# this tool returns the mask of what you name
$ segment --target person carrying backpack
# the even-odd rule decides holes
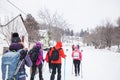
[[[52,68],[52,67],[50,55],[50,50],[53,48],[51,47],[50,47],[47,53],[45,58],[46,62],[48,62],[49,71],[51,74]]]
[[[9,49],[10,50],[6,51],[7,52],[3,54],[2,59],[1,70],[2,68],[2,80],[27,80],[26,79],[25,65],[29,66],[28,67],[32,66],[32,63],[30,58],[28,54],[27,56],[27,50],[25,50],[23,49],[23,45],[20,43],[11,43],[10,47],[9,45]],[[22,59],[23,61],[20,66],[20,67],[19,69],[18,66],[20,65],[18,64]],[[8,79],[6,79],[6,75],[8,75],[7,78]],[[17,69],[18,68],[18,70],[17,73],[16,71]],[[8,70],[8,74],[6,73]],[[8,69],[7,67],[8,65]],[[16,74],[14,73],[16,72]]]
[[[30,80],[34,80],[34,76],[35,76],[36,70],[38,66],[38,69],[39,69],[39,80],[43,80],[43,75],[42,75],[42,63],[44,60],[43,60],[43,51],[41,47],[41,43],[40,42],[36,42],[36,45],[33,47],[33,49],[30,50],[29,54],[33,63],[33,65],[32,65],[32,73],[31,73],[31,77]],[[35,53],[36,55],[34,55]],[[34,49],[34,50],[33,50]],[[32,53],[31,52],[32,52]]]
[[[52,72],[50,78],[50,80],[54,80],[56,72],[56,69],[58,74],[57,75],[57,80],[61,80],[61,68],[62,62],[62,58],[66,58],[66,54],[65,56],[64,51],[62,48],[62,43],[63,42],[59,41],[55,44],[57,45],[51,49],[50,52],[51,61],[52,67]],[[56,53],[56,54],[55,55],[55,53]],[[53,56],[53,54],[54,54],[54,55]],[[57,58],[58,58],[58,59],[57,60]]]
[[[75,71],[74,69],[75,73],[75,76],[80,75],[80,65],[82,58],[82,54],[80,50],[79,51],[78,46],[74,46],[74,50],[72,52],[73,63],[74,65]]]

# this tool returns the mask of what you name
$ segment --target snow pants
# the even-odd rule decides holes
[[[81,61],[79,60],[73,60],[74,67],[75,71],[74,69],[75,73],[75,75],[79,75],[80,73],[80,65]]]
[[[54,80],[56,72],[56,69],[58,74],[57,75],[57,80],[61,80],[61,64],[52,64],[52,73],[50,79],[50,80]]]
[[[34,78],[36,71],[37,66],[34,64],[32,66],[32,71],[30,80],[34,80]],[[38,66],[39,72],[39,80],[43,80],[42,73],[42,63]]]
[[[48,65],[49,69],[50,74],[52,70],[52,65],[50,61],[49,61]]]

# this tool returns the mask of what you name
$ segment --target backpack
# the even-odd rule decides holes
[[[38,58],[39,48],[36,46],[34,47],[27,53],[30,54],[30,59],[31,57],[32,62],[36,62]]]
[[[50,50],[49,50],[47,54],[49,63],[51,63],[51,61]]]
[[[59,59],[59,50],[63,49],[61,48],[57,49],[54,47],[53,46],[54,50],[52,51],[51,60],[55,61]]]
[[[23,49],[21,49],[17,51],[12,52],[14,51],[9,51],[4,54],[3,53],[2,60],[2,70],[3,80],[6,80],[5,77],[6,79],[6,75],[7,75],[7,79],[8,80],[11,80],[14,75],[15,72],[18,66],[18,64],[20,60],[20,51]],[[18,75],[17,73],[16,78]],[[5,73],[8,72],[8,74]]]
[[[77,59],[75,58],[80,58],[80,56],[79,52],[74,52],[73,57],[73,58]]]

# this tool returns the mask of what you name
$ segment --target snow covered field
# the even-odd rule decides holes
[[[66,64],[64,67],[64,60],[63,58],[62,67],[62,79],[60,80],[64,80],[65,77],[65,80],[120,80],[120,53],[116,53],[103,49],[95,49],[91,47],[83,47],[81,48],[83,51],[82,69],[82,71],[83,78],[81,78],[81,76],[76,77],[74,76],[74,72],[71,70],[75,69],[73,67],[71,55],[71,46],[63,46],[63,47],[65,51],[65,53],[67,56],[66,60]],[[50,74],[48,70],[48,66],[46,62],[45,61],[43,68],[43,74],[44,80],[50,80]],[[30,76],[29,68],[27,67],[26,66],[27,70],[27,74],[28,74],[27,80],[29,80]],[[38,73],[35,78],[35,80],[39,80],[38,77]],[[1,70],[0,71],[0,80],[2,80],[1,74]],[[1,58],[0,60],[0,64],[1,64]],[[66,50],[67,48],[68,50],[67,52]],[[1,69],[1,67],[0,65],[0,69]],[[65,73],[64,71],[65,68]]]

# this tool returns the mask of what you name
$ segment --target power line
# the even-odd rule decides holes
[[[16,8],[25,15],[27,14],[19,8],[11,2],[8,0],[6,1],[8,2],[13,6]]]

